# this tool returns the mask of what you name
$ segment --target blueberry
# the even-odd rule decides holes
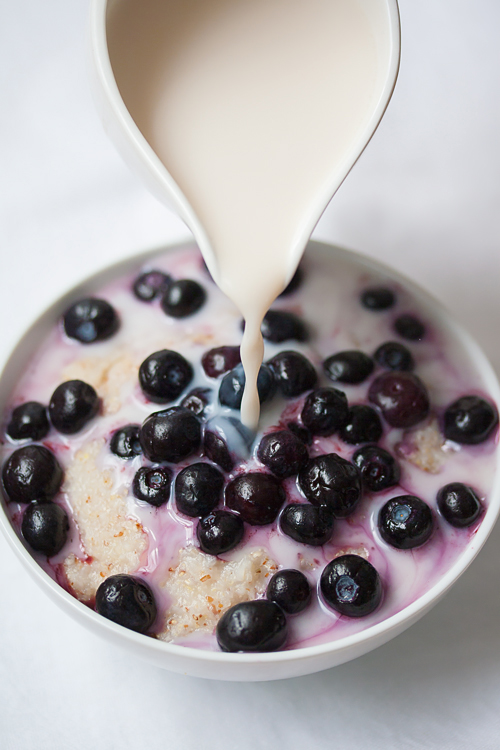
[[[35,441],[41,440],[49,433],[49,424],[46,407],[37,402],[31,401],[20,405],[13,410],[6,432],[13,440],[25,440],[27,439]]]
[[[368,395],[369,400],[380,408],[386,421],[391,427],[404,428],[412,427],[427,417],[430,407],[428,392],[424,384],[416,375],[406,372],[388,372],[381,375],[374,380],[369,388]]]
[[[143,581],[136,577],[125,574],[117,574],[109,577],[102,582],[97,590],[95,604],[96,611],[101,615],[114,622],[127,628],[140,633],[146,633],[152,626],[157,616],[157,608],[154,596],[149,586]]]
[[[284,569],[274,574],[268,584],[266,592],[266,598],[278,604],[285,613],[291,615],[300,613],[310,604],[311,598],[311,588],[307,579],[303,573],[294,569]]]
[[[323,368],[328,378],[333,381],[349,384],[358,384],[364,381],[373,372],[374,366],[374,362],[369,356],[358,350],[349,350],[340,352],[329,357],[323,362]]]
[[[478,396],[468,395],[458,399],[447,408],[444,415],[444,433],[446,438],[460,444],[473,445],[484,442],[492,433],[498,422],[498,413],[496,407]]]
[[[204,305],[206,298],[206,293],[203,287],[194,280],[186,279],[182,279],[169,284],[165,292],[161,301],[162,310],[170,317],[181,318],[187,317],[197,312]]]
[[[482,508],[479,499],[473,489],[459,482],[455,482],[446,485],[439,490],[437,496],[437,502],[439,510],[448,523],[457,528],[464,528],[469,526],[475,522],[481,513]]]
[[[156,507],[163,505],[168,502],[170,495],[171,479],[172,477],[171,472],[167,467],[161,466],[162,467],[141,467],[136,473],[133,480],[132,487],[133,495],[138,499]]]
[[[193,379],[193,369],[189,362],[179,353],[171,350],[163,350],[152,353],[139,367],[139,382],[144,395],[155,403],[168,403],[177,399]]]
[[[300,395],[306,391],[312,389],[316,385],[317,379],[317,374],[315,369],[311,362],[303,355],[294,351],[282,351],[268,362],[275,376],[278,389],[285,398],[292,398]]]
[[[207,376],[212,378],[216,378],[233,369],[241,362],[240,350],[239,346],[221,346],[207,351],[203,356],[201,361],[204,370]]]
[[[209,430],[205,430],[203,445],[203,449],[205,456],[218,465],[226,472],[230,472],[233,467],[234,463],[226,443],[224,439],[219,435]]]
[[[119,329],[119,319],[115,310],[107,301],[95,298],[85,298],[74,303],[66,312],[63,319],[63,324],[66,335],[85,344],[108,339]]]
[[[217,624],[216,635],[218,643],[222,651],[229,652],[267,652],[276,650],[283,646],[287,637],[287,623],[285,615],[280,607],[273,602],[262,599],[253,601],[242,602],[232,607],[224,613]]]
[[[352,459],[354,464],[359,468],[364,486],[372,492],[378,492],[398,484],[400,477],[400,470],[399,465],[393,456],[386,450],[378,446],[372,445],[368,445],[360,448],[355,452]]]
[[[183,407],[188,409],[194,413],[195,415],[202,416],[209,402],[209,397],[211,390],[207,388],[195,388],[186,395],[182,400],[180,404]]]
[[[233,409],[240,409],[245,382],[245,373],[241,364],[235,368],[224,376],[221,383],[219,391],[219,400],[221,404]],[[276,389],[276,384],[273,373],[268,366],[263,364],[260,369],[258,377],[257,384],[260,402],[262,403],[272,398]]]
[[[378,521],[378,528],[383,539],[394,548],[405,550],[421,546],[430,538],[434,525],[432,511],[426,503],[417,497],[410,495],[403,495],[391,499],[380,510]]]
[[[413,357],[410,351],[403,345],[397,342],[389,341],[381,345],[374,354],[374,358],[379,365],[385,369],[403,371],[408,371],[413,370],[415,365]]]
[[[349,408],[347,420],[340,430],[340,436],[347,443],[356,445],[365,442],[376,442],[382,437],[383,429],[380,418],[376,411],[368,405],[354,405]]]
[[[134,424],[129,424],[115,431],[111,437],[110,446],[110,451],[122,459],[130,459],[142,453],[139,437],[140,425]]]
[[[226,486],[225,495],[227,507],[239,513],[244,521],[252,525],[266,525],[272,523],[276,518],[280,509],[286,498],[285,492],[279,480],[270,474],[256,473],[250,473],[237,476]]]
[[[197,527],[197,537],[203,552],[213,555],[219,555],[229,551],[238,545],[242,539],[244,534],[244,523],[241,517],[225,510],[215,510],[200,520]]]
[[[361,478],[358,468],[353,464],[334,453],[313,457],[299,475],[299,485],[305,496],[314,506],[327,505],[338,519],[352,514],[361,496]]]
[[[41,502],[51,500],[57,493],[61,485],[63,477],[62,469],[53,453],[44,446],[36,445],[27,445],[13,452],[3,466],[2,479],[5,491],[10,501],[22,503],[26,503],[36,500]]]
[[[133,294],[141,301],[149,302],[164,293],[169,284],[172,280],[170,276],[159,270],[151,270],[143,273],[136,278],[133,285]]]
[[[262,463],[274,474],[280,478],[284,478],[295,475],[304,467],[309,458],[307,448],[303,442],[294,434],[286,429],[263,435],[257,451],[257,458]]]
[[[201,423],[198,417],[187,409],[177,406],[151,414],[144,422],[140,431],[140,440],[145,456],[153,462],[171,462],[176,463],[197,452],[201,444]]]
[[[288,430],[289,430],[294,434],[306,445],[311,445],[313,440],[311,432],[306,428],[302,426],[295,422],[290,422],[286,425]]]
[[[303,269],[299,266],[291,280],[287,286],[284,290],[279,296],[280,297],[288,296],[293,293],[302,285],[304,277]]]
[[[372,311],[382,311],[391,308],[396,303],[396,298],[393,291],[385,287],[374,287],[364,290],[361,296],[361,304],[366,308]]]
[[[74,434],[82,430],[85,425],[97,415],[100,405],[99,397],[92,386],[80,380],[71,380],[63,383],[58,386],[50,399],[49,410],[50,421],[55,429],[62,434]]]
[[[377,570],[365,559],[356,555],[348,554],[336,558],[327,564],[321,575],[320,582],[321,593],[327,606],[348,617],[364,617],[373,612],[379,605],[382,599],[382,584]]]
[[[402,314],[394,321],[394,329],[399,335],[408,340],[413,341],[419,341],[424,338],[426,331],[425,327],[421,321],[413,315],[407,314]]]
[[[295,340],[301,342],[306,342],[309,338],[309,332],[307,326],[298,316],[293,313],[279,310],[269,310],[266,314],[262,323],[261,330],[263,338],[273,343],[281,343],[290,340]]]
[[[334,525],[334,516],[330,509],[323,505],[315,506],[308,503],[296,503],[287,505],[280,515],[279,524],[283,533],[298,542],[312,546],[321,546],[328,542],[332,536]]]
[[[66,542],[69,528],[69,521],[66,511],[60,506],[52,502],[42,504],[32,503],[24,510],[21,527],[22,534],[26,541],[33,550],[44,554],[48,557],[52,557],[61,551]]]
[[[348,416],[348,402],[345,393],[337,389],[331,388],[318,388],[310,393],[306,399],[301,414],[302,421],[305,426],[313,435],[326,436],[332,435],[344,425]]]
[[[211,464],[199,462],[185,467],[177,476],[175,482],[175,501],[178,511],[190,517],[203,517],[210,513],[218,504],[221,498],[224,485],[224,478],[221,472]]]

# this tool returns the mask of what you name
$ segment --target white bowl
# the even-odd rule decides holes
[[[0,509],[0,525],[13,550],[30,574],[53,601],[80,623],[111,643],[119,645],[128,653],[175,672],[213,679],[248,681],[270,680],[305,675],[338,665],[360,656],[385,643],[408,628],[435,605],[471,563],[487,539],[500,511],[500,479],[499,462],[500,452],[497,447],[495,480],[489,496],[489,506],[476,533],[472,537],[461,555],[448,571],[424,595],[396,614],[377,624],[351,636],[320,645],[273,653],[249,654],[214,652],[170,644],[139,634],[115,624],[94,612],[73,597],[46,574],[26,549],[13,528],[5,510],[5,500]],[[6,361],[0,379],[0,408],[3,412],[14,387],[36,347],[72,302],[114,277],[132,270],[166,249],[162,249],[130,258],[95,274],[70,291],[39,316],[17,345]],[[367,258],[338,248],[311,242],[309,252],[329,253],[340,258],[353,258],[370,272],[382,273],[409,289],[416,299],[428,309],[463,347],[483,376],[487,392],[496,403],[500,403],[500,385],[486,357],[471,338],[433,298],[400,275]]]

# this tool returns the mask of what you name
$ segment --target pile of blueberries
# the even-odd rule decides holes
[[[335,522],[354,513],[364,490],[376,493],[398,484],[401,473],[395,457],[378,445],[386,422],[390,427],[408,429],[426,419],[431,408],[425,384],[413,373],[414,359],[408,347],[397,341],[387,341],[371,356],[356,350],[337,352],[323,362],[323,372],[333,384],[360,384],[370,377],[378,364],[381,371],[368,386],[368,404],[349,405],[345,392],[335,387],[319,387],[316,369],[303,354],[286,349],[261,366],[258,383],[260,401],[267,402],[278,392],[287,400],[305,396],[300,418],[264,435],[255,452],[264,469],[226,478],[236,462],[223,432],[203,416],[211,398],[208,387],[186,392],[194,376],[192,365],[177,351],[164,350],[152,353],[139,367],[139,384],[147,400],[163,405],[181,402],[150,414],[142,425],[127,424],[111,436],[110,450],[124,461],[141,454],[150,462],[136,472],[131,489],[135,497],[158,508],[170,500],[172,481],[175,507],[183,515],[198,519],[196,533],[201,550],[214,556],[228,552],[242,541],[245,523],[259,527],[277,521],[282,532],[299,543],[319,547],[331,539]],[[58,385],[47,407],[31,401],[15,408],[6,432],[13,441],[36,441],[15,450],[3,465],[2,480],[8,500],[28,504],[23,514],[21,532],[32,549],[51,558],[65,545],[69,524],[65,509],[53,502],[62,482],[62,470],[51,450],[39,444],[51,427],[64,434],[78,433],[99,411],[99,397],[91,386],[77,379]],[[269,584],[266,599],[238,604],[223,615],[216,630],[219,644],[224,651],[260,651],[278,649],[286,640],[286,614],[295,614],[306,607],[312,594],[306,577],[297,570],[278,571]],[[376,569],[366,560],[353,554],[332,559],[321,574],[320,589],[324,603],[344,616],[357,617],[373,613],[382,599],[382,585]],[[155,598],[144,580],[125,574],[107,578],[96,593],[96,611],[138,632],[149,632],[156,618]],[[397,549],[412,549],[428,541],[436,524],[430,507],[418,497],[403,494],[388,501],[379,512],[378,527],[383,540]],[[188,279],[176,281],[156,269],[138,276],[132,289],[137,298],[147,303],[157,298],[164,313],[181,319],[198,311],[207,297],[202,285]],[[488,439],[498,422],[496,407],[476,395],[466,395],[449,405],[443,416],[444,437],[459,444],[474,445]],[[109,338],[119,329],[119,317],[109,302],[89,297],[74,304],[63,317],[65,334],[85,344]],[[207,377],[220,380],[218,398],[221,405],[238,411],[245,382],[238,347],[222,345],[203,354],[202,365]],[[475,522],[483,510],[474,489],[455,482],[440,489],[437,500],[441,515],[455,527],[465,527]],[[262,325],[263,336],[272,343],[309,339],[308,326],[294,313],[271,309]],[[336,435],[356,449],[350,462],[335,453],[310,457],[308,448],[315,437]],[[361,305],[376,313],[392,308],[397,300],[389,288],[369,288],[362,293]],[[425,326],[411,314],[397,316],[393,329],[399,337],[415,342],[425,338]],[[307,502],[285,504],[286,494],[282,481],[294,476]],[[197,455],[209,459],[189,464],[174,476],[171,466]],[[251,441],[238,419],[227,419],[243,438]],[[300,269],[285,293],[295,290],[303,277]]]

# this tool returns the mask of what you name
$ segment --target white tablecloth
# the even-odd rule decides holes
[[[500,598],[499,593],[500,533],[497,529],[475,563],[446,598],[425,619],[391,643],[354,662],[317,675],[275,683],[245,684],[215,683],[171,674],[128,659],[64,616],[33,584],[5,543],[0,538],[0,747],[4,750],[212,749],[251,750],[258,748],[372,748],[376,750],[484,750],[500,748]],[[316,236],[358,249],[397,267],[439,297],[472,332],[500,371],[499,321],[500,133],[500,5],[497,0],[401,0],[403,47],[401,74],[394,99],[375,138],[318,226]],[[90,97],[85,66],[85,33],[88,8],[86,0],[3,0],[0,25],[1,191],[0,355],[6,353],[41,307],[87,273],[135,251],[186,236],[183,225],[154,200],[120,160],[102,130]]]

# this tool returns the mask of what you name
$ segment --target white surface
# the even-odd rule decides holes
[[[0,747],[4,750],[170,748],[176,749],[333,748],[496,750],[500,743],[500,601],[497,588],[500,534],[498,529],[470,570],[432,613],[397,640],[356,661],[315,676],[277,683],[225,684],[180,677],[128,660],[61,614],[31,581],[1,538],[2,599],[0,623]],[[500,352],[496,337],[500,313],[499,279],[500,69],[497,37],[500,24],[498,0],[401,0],[403,54],[400,78],[393,101],[378,133],[317,229],[317,237],[349,245],[396,266],[438,296],[471,331],[500,371]],[[8,350],[41,306],[83,275],[136,250],[185,236],[184,227],[152,199],[117,157],[101,129],[88,92],[83,50],[87,3],[82,0],[21,0],[3,5],[0,29],[1,81],[1,197],[0,350]]]

